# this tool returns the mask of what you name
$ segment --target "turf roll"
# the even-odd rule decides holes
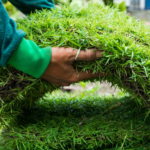
[[[150,70],[150,61],[149,57],[150,53],[150,28],[143,23],[129,16],[124,13],[118,12],[118,10],[96,4],[92,4],[87,7],[82,8],[74,7],[66,7],[59,9],[53,10],[52,12],[47,10],[33,14],[29,17],[18,21],[18,28],[23,30],[27,33],[26,38],[35,41],[39,46],[44,47],[49,46],[56,47],[71,47],[76,48],[80,50],[86,50],[92,48],[103,50],[103,56],[100,60],[89,62],[81,62],[83,61],[74,62],[74,66],[79,72],[84,71],[93,70],[93,73],[98,72],[106,72],[109,76],[102,78],[96,80],[101,81],[105,80],[125,90],[131,94],[145,100],[149,100],[150,96],[150,80],[149,76]]]
[[[89,4],[87,7],[79,8],[75,6],[58,8],[52,11],[44,10],[34,13],[24,19],[20,19],[17,21],[18,29],[23,29],[26,33],[26,39],[35,41],[40,47],[45,47],[49,46],[54,47],[70,47],[78,49],[79,51],[94,48],[103,51],[103,57],[98,60],[89,62],[83,61],[74,61],[73,65],[78,72],[93,70],[93,73],[100,72],[109,74],[107,76],[91,80],[92,82],[99,81],[107,81],[129,93],[132,96],[136,97],[140,102],[144,102],[148,106],[150,95],[150,49],[150,28],[143,23],[115,9],[97,4]],[[0,115],[3,121],[7,112],[14,115],[18,114],[12,111],[20,113],[23,107],[29,107],[46,93],[57,89],[57,87],[43,80],[34,78],[26,74],[21,72],[10,66],[4,68],[0,67],[0,102],[1,108]]]

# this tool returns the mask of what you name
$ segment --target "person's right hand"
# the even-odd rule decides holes
[[[78,51],[79,50],[71,48],[57,47],[53,47],[52,50],[52,56],[51,61],[47,69],[43,75],[42,78],[56,85],[57,86],[67,86],[73,83],[75,83],[85,79],[95,78],[100,76],[104,76],[107,74],[103,73],[97,73],[93,74],[92,71],[79,73],[74,69],[72,65],[74,60],[79,61],[90,61],[100,59],[98,58],[102,57],[102,52],[98,50],[94,51],[93,50],[93,49],[87,51],[83,51],[81,50],[77,58],[78,59],[75,59]]]

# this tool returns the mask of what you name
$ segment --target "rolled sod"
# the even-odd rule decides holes
[[[73,65],[78,72],[93,70],[93,73],[100,72],[109,74],[105,77],[101,77],[91,81],[93,82],[98,81],[107,81],[129,93],[131,95],[145,102],[147,105],[150,97],[150,50],[150,28],[143,23],[125,14],[120,12],[116,9],[102,6],[98,4],[91,4],[86,7],[82,8],[75,7],[77,6],[58,8],[52,11],[46,10],[40,11],[32,14],[26,18],[17,21],[18,27],[26,32],[26,39],[35,41],[40,47],[45,47],[49,46],[54,47],[71,47],[81,50],[86,50],[92,48],[103,50],[103,57],[98,60],[89,62],[81,61],[75,61]],[[50,92],[56,89],[57,87],[41,79],[36,79],[9,66],[5,68],[0,67],[0,92],[1,108],[6,111],[1,111],[2,118],[5,118],[3,112],[8,111],[13,111],[20,112],[21,108],[31,106],[33,102],[44,96],[45,92]]]

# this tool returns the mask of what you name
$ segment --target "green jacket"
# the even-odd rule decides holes
[[[9,17],[3,5],[1,0],[0,1],[0,65],[5,66],[7,65],[5,64],[9,64],[11,65],[17,69],[37,78],[41,77],[47,68],[50,62],[51,58],[51,48],[49,47],[45,48],[41,48],[36,45],[37,44],[32,41],[27,40],[24,38],[25,34],[23,30],[17,30],[17,27],[15,22],[10,18]],[[55,8],[55,6],[53,0],[9,0],[12,4],[25,14],[29,14],[31,11],[35,11],[36,9],[41,10],[41,9],[46,8],[50,9]],[[7,0],[3,0],[4,3]]]

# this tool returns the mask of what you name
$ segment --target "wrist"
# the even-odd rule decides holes
[[[19,70],[32,76],[36,78],[40,78],[43,74],[47,68],[51,60],[51,47],[43,48],[38,47],[33,41],[27,40],[24,38],[23,38],[19,45],[13,53],[8,62],[8,64],[12,65],[14,67]]]

